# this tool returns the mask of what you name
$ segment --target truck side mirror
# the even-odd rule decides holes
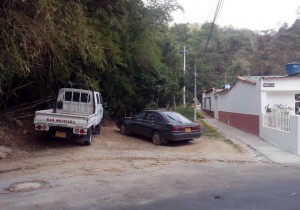
[[[106,101],[103,105],[104,108],[107,108],[108,106]]]

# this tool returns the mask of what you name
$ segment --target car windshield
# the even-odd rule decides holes
[[[164,115],[167,120],[172,123],[174,122],[179,123],[191,123],[191,121],[185,117],[178,113],[174,112],[163,112],[160,114]]]

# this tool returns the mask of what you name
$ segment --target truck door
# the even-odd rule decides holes
[[[96,117],[97,121],[96,119],[96,124],[99,124],[100,123],[103,116],[103,110],[102,99],[101,95],[97,92],[95,94],[96,101],[95,106]]]

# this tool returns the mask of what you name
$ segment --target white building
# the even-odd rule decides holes
[[[211,89],[203,93],[203,110],[215,118],[227,124],[252,134],[259,136],[263,139],[297,154],[300,154],[300,81],[300,77],[292,76],[248,76],[246,77],[238,77],[229,90],[228,88],[220,91],[215,89]]]

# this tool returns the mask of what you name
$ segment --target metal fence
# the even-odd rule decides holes
[[[278,112],[272,111],[274,112],[269,112],[264,114],[263,117],[264,118],[263,125],[266,127],[272,128],[285,131],[290,131],[290,115],[287,113],[282,112]]]

